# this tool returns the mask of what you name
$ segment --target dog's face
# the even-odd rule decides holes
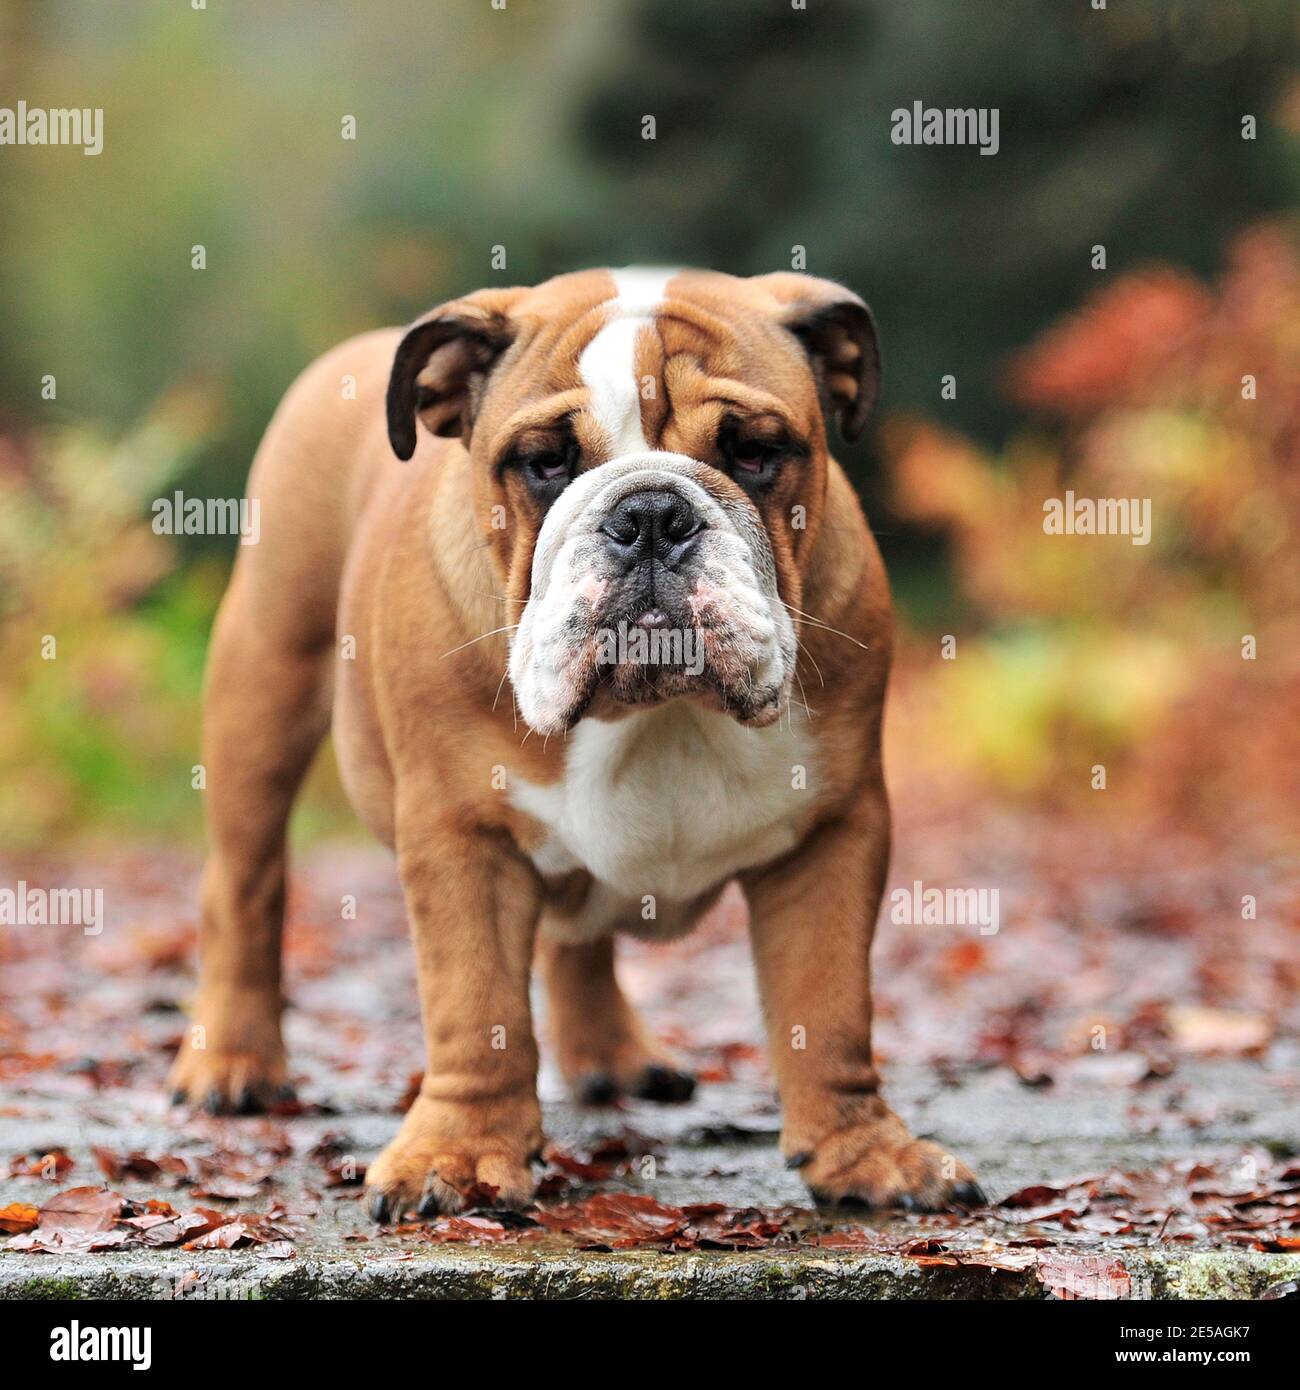
[[[475,465],[476,510],[514,622],[508,667],[521,716],[541,734],[565,731],[583,717],[676,698],[699,699],[756,726],[778,718],[793,677],[802,572],[821,518],[827,471],[826,414],[836,414],[847,439],[860,433],[878,389],[879,357],[871,316],[857,296],[826,281],[785,273],[744,280],[709,272],[636,270],[565,275],[532,289],[487,290],[444,306],[411,326],[396,353],[388,394],[389,437],[399,458],[413,455],[417,417],[437,435],[462,435]]]

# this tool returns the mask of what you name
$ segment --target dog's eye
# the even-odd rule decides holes
[[[559,440],[553,444],[521,448],[507,459],[507,465],[522,477],[533,495],[546,508],[566,488],[575,474],[580,452],[575,439]]]
[[[731,451],[731,458],[737,470],[744,473],[756,474],[761,473],[765,464],[779,456],[779,449],[775,446],[755,439],[737,441]]]
[[[767,485],[776,477],[783,460],[791,451],[790,443],[784,438],[767,438],[756,435],[742,435],[734,424],[727,424],[720,433],[719,446],[724,468],[742,486],[750,488]]]
[[[548,482],[569,475],[571,468],[570,460],[563,454],[557,452],[530,456],[527,461],[527,466],[534,478],[539,481]]]

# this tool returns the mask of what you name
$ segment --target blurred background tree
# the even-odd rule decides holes
[[[712,0],[508,0],[390,0],[266,6],[222,0],[201,11],[166,0],[103,7],[88,0],[0,1],[0,87],[8,104],[103,106],[105,150],[0,148],[0,502],[21,525],[42,547],[0,556],[9,668],[0,677],[11,732],[0,748],[0,779],[21,751],[22,784],[42,794],[0,816],[0,839],[57,834],[89,824],[195,827],[193,799],[157,794],[193,763],[198,654],[233,546],[229,537],[186,537],[147,546],[149,583],[82,585],[87,603],[59,609],[67,663],[32,667],[34,641],[49,628],[41,585],[17,580],[15,564],[91,574],[134,548],[162,479],[200,497],[238,494],[259,434],[288,382],[314,356],[342,338],[484,284],[531,281],[587,263],[697,263],[745,274],[787,267],[799,246],[811,272],[845,280],[872,302],[883,329],[887,382],[882,416],[925,414],[1008,470],[1027,403],[1002,389],[1009,355],[1107,282],[1159,259],[1207,280],[1220,272],[1235,234],[1294,205],[1300,178],[1296,11],[1290,0],[1114,0],[1102,11],[1085,0],[906,0]],[[897,501],[875,433],[847,455],[912,623],[990,622],[971,594],[949,525]],[[998,107],[1001,150],[892,145],[889,112],[913,104]],[[86,526],[82,468],[98,448],[116,488],[110,529]],[[138,437],[168,454],[135,471],[121,462]],[[114,700],[96,700],[95,650],[115,671]],[[1062,422],[1041,418],[1044,438],[1066,447]],[[103,647],[107,595],[121,641]],[[941,376],[956,376],[957,399],[940,399]],[[1242,139],[1242,116],[1257,117],[1257,139]],[[656,140],[642,140],[643,116],[656,117]],[[1106,246],[1107,270],[1091,268],[1096,244]],[[44,376],[56,377],[57,399],[41,398]]]

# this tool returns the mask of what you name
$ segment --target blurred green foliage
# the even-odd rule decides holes
[[[0,466],[3,476],[0,578],[8,641],[50,631],[44,574],[86,600],[60,599],[60,659],[34,669],[23,646],[0,675],[6,730],[0,775],[22,791],[0,819],[0,836],[56,834],[89,822],[193,828],[198,821],[189,783],[200,658],[230,539],[158,540],[133,583],[116,586],[111,567],[135,551],[137,523],[163,484],[205,497],[237,495],[259,435],[287,383],[313,357],[344,337],[484,284],[532,281],[588,263],[700,263],[743,274],[782,268],[804,247],[808,270],[853,284],[877,310],[886,353],[885,411],[923,411],[996,450],[1017,418],[999,383],[1007,354],[1097,287],[1090,248],[1104,243],[1111,275],[1155,257],[1209,275],[1234,232],[1296,202],[1296,14],[1291,0],[1115,0],[1100,12],[1083,0],[807,0],[548,0],[436,0],[299,3],[53,0],[0,0],[0,101],[104,108],[104,150],[0,148]],[[874,437],[847,454],[906,604],[938,618],[967,602],[935,532],[891,511]],[[892,145],[889,113],[914,103],[1000,108],[1001,151]],[[89,651],[132,680],[111,715],[87,693]],[[92,458],[114,482],[111,506],[91,484]],[[942,375],[957,376],[957,399],[939,400]],[[1258,139],[1241,139],[1242,115],[1258,117]]]

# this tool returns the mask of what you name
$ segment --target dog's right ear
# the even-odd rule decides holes
[[[397,457],[408,461],[416,450],[416,416],[435,435],[447,437],[461,436],[468,442],[484,383],[502,352],[514,341],[516,326],[509,317],[509,309],[526,292],[524,288],[484,290],[438,307],[409,326],[395,353],[387,393],[387,421],[390,443]]]

